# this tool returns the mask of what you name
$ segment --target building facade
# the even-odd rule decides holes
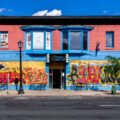
[[[107,64],[106,56],[111,55],[116,57],[120,57],[120,49],[119,45],[120,41],[120,26],[118,22],[120,18],[111,17],[102,17],[98,18],[94,17],[80,17],[76,18],[70,17],[44,17],[39,17],[37,18],[33,17],[29,17],[29,22],[27,17],[18,17],[14,18],[10,17],[1,17],[0,20],[0,82],[0,89],[7,89],[9,84],[9,89],[15,89],[15,78],[19,78],[19,54],[18,41],[22,40],[24,45],[22,49],[22,73],[23,89],[59,89],[90,89],[99,90],[110,89],[113,82],[110,78],[114,76],[106,75],[104,72],[104,65]],[[120,79],[119,77],[116,83],[117,89],[119,89]],[[61,23],[64,22],[64,24]]]

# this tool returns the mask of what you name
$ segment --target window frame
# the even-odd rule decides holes
[[[40,54],[51,53],[52,49],[52,34],[53,34],[51,30],[28,30],[26,31],[25,32],[25,49],[26,53],[33,54]],[[42,49],[38,50],[37,49],[33,49],[33,33],[35,32],[43,32],[44,36],[44,47],[43,51]],[[29,50],[27,50],[27,45],[26,47],[27,39],[27,32],[30,32],[31,34],[31,49]],[[46,32],[50,32],[50,50],[46,49]]]
[[[114,48],[114,31],[106,31],[106,36],[105,47],[108,48]],[[107,42],[106,44],[107,40],[107,34],[109,34],[112,33],[112,46],[111,47],[107,47]]]
[[[69,39],[68,31],[67,30],[63,30],[61,33],[61,39],[62,37],[61,41],[62,45],[61,43],[62,50],[67,51],[68,51],[69,47],[69,42],[67,39],[68,44],[67,48],[68,46],[68,49],[63,49],[63,32],[67,32],[67,35],[68,39]]]
[[[9,47],[9,34],[7,38],[8,46],[6,47],[1,47],[1,34],[3,33],[7,33],[8,35],[8,31],[0,31],[0,49],[5,49]]]
[[[71,30],[68,29],[66,30],[62,30],[61,33],[61,51],[64,53],[88,53],[89,51],[89,31],[88,30],[78,29],[74,30],[76,29],[69,29]],[[70,43],[71,45],[70,40],[70,32],[81,32],[81,50],[71,50],[70,47]],[[64,32],[67,31],[68,33],[68,50],[64,50],[63,47],[63,32]],[[86,32],[87,34],[87,50],[83,50],[83,32]]]

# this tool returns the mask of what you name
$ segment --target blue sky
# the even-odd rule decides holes
[[[36,13],[44,11],[45,12],[44,16],[45,15],[50,12],[54,10],[54,9],[59,10],[61,11],[61,15],[64,16],[75,16],[92,15],[120,15],[120,0],[0,0],[0,15],[11,16],[31,16]],[[46,10],[48,11],[45,11]]]

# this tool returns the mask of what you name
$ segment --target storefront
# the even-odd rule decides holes
[[[70,18],[69,19],[65,18],[66,24],[61,25],[57,21],[57,25],[53,25],[54,23],[47,24],[48,21],[44,21],[39,18],[37,22],[40,24],[34,25],[36,23],[36,18],[33,24],[28,21],[29,25],[24,21],[27,24],[19,25],[17,22],[17,25],[7,25],[9,24],[0,25],[0,89],[7,89],[9,84],[9,89],[15,89],[15,85],[14,81],[17,76],[18,80],[20,78],[19,73],[19,51],[17,43],[21,38],[24,44],[22,51],[22,70],[23,74],[22,78],[23,84],[23,89],[28,89],[32,90],[41,89],[67,89],[65,90],[72,89],[87,89],[100,90],[111,89],[112,84],[111,76],[104,73],[104,65],[109,63],[106,60],[106,56],[110,55],[118,57],[120,53],[119,41],[120,35],[119,36],[120,30],[120,25],[112,25],[111,23],[108,25],[100,24],[96,23],[95,26],[89,17],[88,17],[87,21],[90,21],[86,23],[81,18],[73,20]],[[115,84],[119,89],[120,79],[119,77]],[[39,23],[40,19],[43,23]],[[81,21],[79,24],[79,19]],[[69,24],[66,23],[69,21]]]

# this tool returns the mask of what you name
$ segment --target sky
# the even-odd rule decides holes
[[[83,16],[100,15],[120,15],[120,0],[0,0],[0,17],[1,15],[4,16]]]

